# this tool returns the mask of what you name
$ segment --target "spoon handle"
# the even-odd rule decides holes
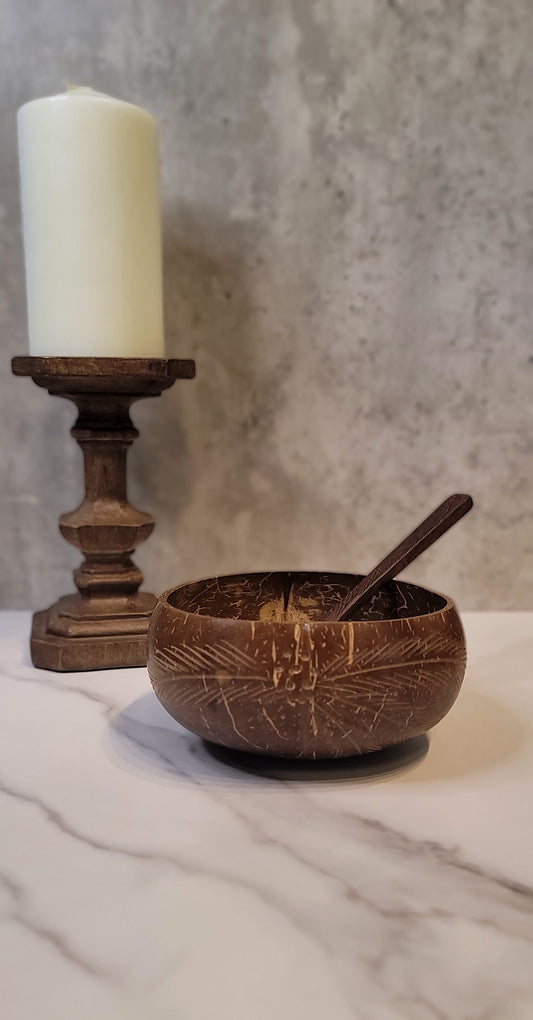
[[[384,584],[392,579],[429,547],[465,515],[473,506],[472,498],[465,494],[454,494],[447,498],[373,569],[367,576],[346,595],[338,605],[331,609],[326,619],[332,621],[344,620],[349,612],[373,594]]]

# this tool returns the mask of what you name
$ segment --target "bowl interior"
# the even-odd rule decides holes
[[[208,578],[180,586],[168,594],[167,600],[170,605],[186,612],[214,617],[255,621],[318,621],[361,579],[360,575],[320,572],[262,572]],[[442,610],[448,601],[441,595],[404,581],[393,581],[383,587],[360,609],[353,612],[351,620],[373,620],[396,619],[425,615]]]

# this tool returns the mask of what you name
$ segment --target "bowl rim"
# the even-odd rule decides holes
[[[249,576],[271,574],[283,574],[289,572],[280,570],[266,571],[244,571],[233,574],[223,574],[187,581],[167,589],[158,597],[154,612],[161,605],[165,605],[167,609],[183,617],[193,617],[198,620],[229,621],[238,624],[284,627],[293,629],[297,623],[306,628],[321,626],[339,628],[348,625],[370,625],[379,626],[406,621],[430,619],[443,614],[451,610],[458,612],[455,601],[449,596],[437,590],[428,588],[403,578],[398,582],[408,584],[421,590],[437,596],[445,600],[445,605],[440,608],[427,613],[380,620],[373,619],[361,620],[342,620],[338,621],[328,620],[299,621],[279,620],[254,620],[243,617],[238,618],[191,612],[172,605],[169,601],[170,596],[182,588],[200,581],[214,580],[221,578],[242,577],[245,573]],[[298,574],[335,573],[344,573],[339,571],[299,570],[293,572]]]

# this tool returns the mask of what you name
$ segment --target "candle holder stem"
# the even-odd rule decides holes
[[[13,366],[14,375],[28,375],[52,394],[67,398],[77,405],[78,417],[71,433],[82,448],[84,458],[85,496],[78,508],[61,516],[59,526],[63,537],[83,553],[84,561],[73,573],[78,592],[63,597],[47,610],[35,614],[31,639],[32,660],[35,666],[62,671],[145,665],[146,659],[146,640],[150,617],[156,601],[154,594],[138,591],[144,577],[131,558],[137,546],[148,538],[155,524],[151,516],[132,507],[127,501],[127,451],[139,433],[130,420],[129,409],[134,400],[158,395],[178,378],[193,378],[195,367],[193,361],[105,358],[14,358]]]

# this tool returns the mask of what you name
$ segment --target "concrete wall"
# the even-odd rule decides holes
[[[478,508],[407,575],[455,595],[462,608],[533,608],[532,532],[533,228],[533,6],[529,1],[445,0],[127,0],[120,3],[4,0],[0,17],[1,292],[2,345],[1,601],[5,607],[42,606],[69,589],[77,555],[57,534],[57,515],[77,505],[81,489],[81,455],[68,434],[74,408],[9,375],[9,356],[27,350],[14,113],[24,101],[61,90],[65,81],[88,85],[146,106],[160,119],[168,354],[196,357],[199,377],[133,409],[142,434],[131,454],[131,500],[157,517],[157,530],[137,558],[153,591],[194,576],[262,567],[366,568],[451,490],[472,491]]]

